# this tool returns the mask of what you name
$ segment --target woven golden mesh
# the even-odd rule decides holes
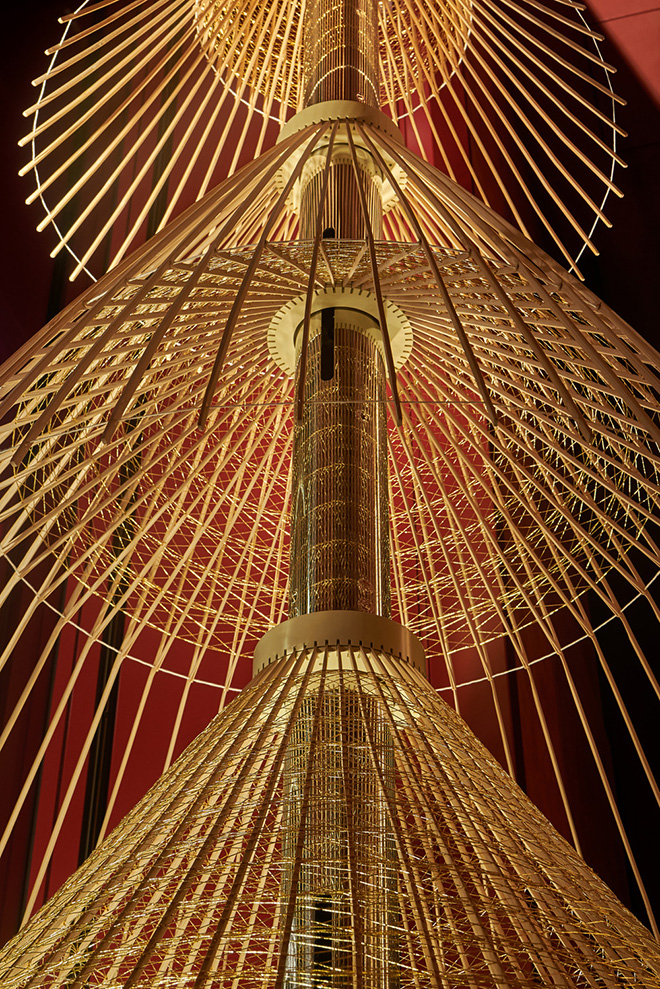
[[[659,987],[660,951],[656,942],[555,831],[417,671],[383,652],[345,647],[304,650],[272,664],[195,741],[135,809],[0,955],[0,972],[6,989],[76,985],[115,987],[425,986],[466,987]]]

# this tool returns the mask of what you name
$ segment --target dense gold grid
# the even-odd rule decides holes
[[[540,984],[599,989],[638,984],[648,989],[660,986],[660,955],[656,941],[618,901],[532,805],[450,708],[442,703],[419,673],[383,653],[348,648],[306,651],[271,665],[188,749],[128,817],[0,955],[0,971],[5,989],[34,989],[77,983],[116,989],[180,987],[296,987],[353,985],[353,973],[362,985],[485,989],[494,985],[534,989]],[[390,956],[387,976],[377,969],[373,949],[377,948]],[[309,903],[323,897],[326,907],[310,918]],[[359,797],[363,813],[353,815],[352,801]]]

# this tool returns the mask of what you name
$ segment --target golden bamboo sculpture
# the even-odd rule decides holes
[[[52,227],[58,239],[52,253],[70,249],[74,258],[73,277],[83,270],[97,274],[143,241],[145,231],[163,227],[180,207],[202,197],[213,184],[273,143],[281,126],[309,102],[305,73],[308,50],[303,43],[303,2],[282,0],[265,5],[247,0],[235,5],[214,0],[106,0],[82,5],[61,19],[66,27],[61,41],[46,53],[52,57],[48,70],[35,81],[40,97],[27,112],[33,128],[23,141],[33,152],[24,173],[32,173],[36,185],[27,202],[40,199],[46,214],[39,228]],[[613,180],[615,164],[622,165],[617,148],[616,98],[598,47],[601,37],[589,29],[575,0],[442,0],[394,1],[378,5],[371,93],[357,89],[356,97],[379,106],[405,129],[409,142],[425,157],[500,211],[507,210],[523,231],[538,216],[569,264],[591,240],[595,224],[606,219],[603,211],[609,192],[619,193]]]
[[[465,650],[475,650],[500,728],[505,761],[513,765],[492,645],[505,636],[515,657],[515,674],[529,678],[541,724],[548,729],[542,701],[524,631],[533,625],[563,670],[652,924],[652,909],[557,622],[566,612],[610,674],[586,601],[590,592],[628,629],[626,605],[611,588],[619,577],[658,614],[630,547],[657,566],[657,379],[660,359],[631,329],[512,226],[404,145],[394,125],[376,106],[376,5],[347,4],[330,34],[322,10],[308,28],[305,107],[283,127],[279,142],[232,176],[84,293],[2,368],[3,550],[14,572],[2,595],[27,584],[35,594],[2,658],[19,648],[27,625],[49,608],[53,629],[3,734],[6,741],[59,636],[73,626],[84,638],[71,675],[55,699],[46,732],[2,841],[5,845],[86,664],[114,614],[125,613],[127,624],[35,872],[26,917],[37,900],[118,672],[157,644],[101,829],[107,828],[146,699],[159,671],[181,676],[186,686],[165,762],[170,763],[188,694],[208,654],[225,655],[217,685],[224,703],[250,640],[264,634],[256,661],[268,667],[168,772],[157,787],[3,954],[7,985],[324,985],[659,984],[657,946],[543,820],[424,681],[418,636],[446,666],[448,691],[460,709]],[[615,681],[608,677],[650,787],[658,786]],[[545,740],[573,834],[577,836],[550,729]],[[639,664],[657,695],[652,669],[639,650]],[[172,660],[180,648],[189,665],[183,674]],[[350,31],[359,13],[372,29]]]

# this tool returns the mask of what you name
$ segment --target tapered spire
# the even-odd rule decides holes
[[[414,655],[397,657],[392,642],[381,648],[351,646],[298,649],[267,667],[226,711],[215,719],[163,778],[0,957],[3,989],[42,989],[86,984],[115,989],[243,987],[266,989],[337,987],[420,989],[536,989],[539,985],[609,989],[631,985],[654,989],[660,986],[660,949],[650,934],[620,903],[548,823],[414,667]]]

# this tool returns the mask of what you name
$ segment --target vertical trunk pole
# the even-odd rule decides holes
[[[353,309],[319,308],[311,317],[305,369],[303,420],[295,426],[293,464],[290,603],[290,617],[319,611],[350,610],[389,616],[389,532],[387,482],[386,381],[382,357],[378,347],[380,328],[371,316]],[[310,0],[305,13],[306,90],[308,103],[359,98],[377,106],[378,6],[376,0]],[[364,240],[366,233],[357,182],[362,186],[372,229],[378,238],[381,228],[380,180],[369,152],[357,148],[358,169],[354,169],[349,145],[338,135],[333,147],[325,197],[321,203],[327,146],[311,159],[301,193],[301,239],[332,238]],[[298,331],[299,373],[302,324]]]
[[[388,826],[382,782],[393,795],[395,778],[391,736],[377,697],[361,705],[356,675],[342,674],[339,654],[332,660],[323,689],[312,687],[298,717],[284,767],[284,896],[288,902],[295,882],[293,925],[286,949],[285,988],[392,989],[398,985],[398,944],[394,929],[396,882],[391,866],[392,835]],[[306,353],[302,349],[303,323],[297,328],[298,378],[304,373],[302,419],[295,425],[292,471],[290,614],[293,619],[316,612],[363,612],[390,617],[386,386],[380,329],[373,317],[354,308],[323,307],[322,300],[309,319]],[[305,17],[306,104],[352,101],[378,106],[378,0],[308,0]],[[329,252],[335,239],[365,240],[365,211],[377,239],[380,235],[382,215],[380,176],[367,149],[356,147],[356,168],[345,131],[339,130],[332,146],[319,147],[302,178],[300,239],[317,241],[324,236]],[[310,749],[311,724],[320,707],[321,719],[316,745]],[[377,737],[380,777],[365,739]],[[300,811],[303,779],[309,783],[305,815]],[[332,635],[332,615],[322,618]],[[302,858],[294,862],[293,848]]]

